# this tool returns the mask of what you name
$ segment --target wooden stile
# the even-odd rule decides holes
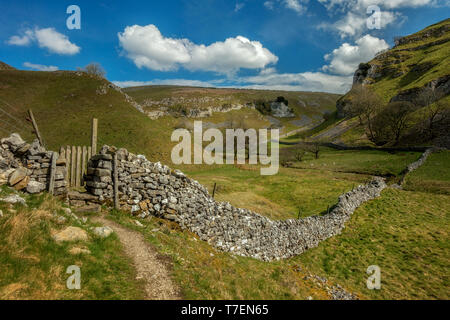
[[[71,170],[71,186],[76,186],[76,177],[75,179],[76,172],[75,167],[76,169],[76,147],[74,146],[72,146],[72,151]]]

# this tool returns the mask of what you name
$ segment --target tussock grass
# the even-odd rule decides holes
[[[0,299],[29,299],[33,300],[50,299],[138,299],[143,297],[143,292],[141,284],[136,282],[133,268],[130,261],[123,254],[121,245],[117,237],[113,235],[105,239],[99,239],[90,234],[90,240],[86,242],[67,243],[57,244],[51,237],[51,233],[71,225],[83,228],[89,232],[88,226],[82,225],[70,217],[66,216],[67,221],[62,224],[58,223],[55,214],[63,216],[62,205],[54,198],[48,195],[26,197],[28,207],[20,205],[10,206],[4,203],[0,203],[0,208],[4,214],[0,221]],[[69,265],[78,265],[81,269],[81,290],[70,290],[66,288],[66,282],[69,275],[65,271]],[[81,247],[90,250],[92,254],[85,254],[73,255],[68,252],[72,247]],[[2,188],[1,197],[10,192],[9,188]]]

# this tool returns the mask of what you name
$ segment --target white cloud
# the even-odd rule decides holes
[[[24,64],[23,62],[23,66],[34,70],[43,71],[55,71],[59,70],[59,68],[55,66],[49,66],[38,64],[34,64],[29,62],[25,62]]]
[[[336,93],[345,93],[350,89],[352,82],[352,76],[346,76],[332,75],[321,72],[305,72],[303,73],[287,73],[281,74],[275,73],[259,75],[251,77],[240,78],[238,81],[245,84],[241,87],[247,88],[260,89],[295,91],[310,91]]]
[[[294,11],[298,13],[298,14],[302,14],[307,11],[307,7],[306,4],[310,1],[308,0],[275,0],[273,1],[265,1],[264,4],[265,7],[270,10],[274,10],[275,6],[275,2],[280,3],[286,8]]]
[[[265,0],[264,5],[267,9],[272,10],[274,9],[274,2],[272,1],[266,1]]]
[[[342,38],[348,37],[359,38],[367,28],[367,20],[369,17],[367,10],[369,6],[376,5],[380,7],[381,15],[380,20],[382,29],[395,23],[402,23],[402,20],[399,19],[403,17],[399,12],[391,11],[395,9],[406,8],[415,8],[425,6],[435,6],[440,0],[317,0],[322,3],[331,14],[343,14],[344,16],[334,23],[322,23],[319,27],[323,29],[332,29],[338,32]]]
[[[305,5],[302,3],[306,3],[309,1],[307,0],[284,0],[284,6],[285,4],[286,8],[291,9],[295,11],[300,14],[304,13],[307,9]]]
[[[278,58],[267,49],[258,41],[252,41],[244,37],[240,36],[233,38],[229,38],[222,42],[216,42],[210,45],[196,44],[187,39],[176,39],[163,36],[157,27],[153,25],[142,26],[136,25],[125,27],[124,32],[118,34],[120,44],[124,50],[128,58],[132,60],[138,68],[144,67],[149,69],[161,71],[169,71],[176,70],[181,66],[192,71],[212,71],[230,74],[234,73],[240,69],[258,69],[265,68],[267,65],[278,62]]]
[[[80,47],[74,44],[69,41],[68,37],[58,32],[53,28],[36,28],[33,30],[29,29],[25,31],[22,36],[11,36],[7,43],[11,45],[23,46],[28,45],[33,42],[37,42],[39,47],[47,49],[49,52],[64,55],[72,55],[76,54],[80,51]]]
[[[241,10],[245,5],[244,3],[239,3],[237,2],[235,6],[235,7],[234,11],[237,12]]]
[[[335,49],[332,53],[325,55],[325,60],[330,61],[330,63],[322,68],[324,71],[328,71],[334,74],[343,75],[350,75],[354,73],[360,63],[369,61],[374,57],[376,53],[389,47],[385,40],[374,37],[370,35],[366,35],[356,41],[356,45],[351,45],[347,43],[342,44],[339,48]]]
[[[47,28],[43,29],[36,29],[34,33],[38,43],[41,48],[47,48],[50,52],[65,55],[72,55],[76,54],[80,51],[80,47],[74,44],[69,41],[68,37],[58,32],[53,28]]]
[[[201,81],[197,80],[179,79],[171,79],[161,80],[157,79],[150,81],[135,81],[131,80],[127,81],[113,81],[111,82],[120,87],[132,87],[136,86],[157,85],[175,85],[183,86],[206,87],[213,87],[213,83],[209,82]]]

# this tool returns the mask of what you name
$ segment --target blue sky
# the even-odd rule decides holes
[[[393,45],[393,36],[410,34],[450,16],[450,0],[237,0],[100,1],[2,1],[0,3],[0,60],[20,69],[31,70],[74,70],[91,62],[99,62],[106,69],[108,79],[122,86],[149,84],[173,84],[335,92],[342,93],[348,90],[356,66],[361,62],[370,60],[379,51]],[[69,15],[65,12],[69,5],[77,5],[81,11],[81,29],[69,30],[65,24]],[[367,7],[377,5],[380,10],[379,28],[367,29]]]

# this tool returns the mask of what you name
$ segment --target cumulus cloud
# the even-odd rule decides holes
[[[384,28],[395,23],[401,23],[402,15],[398,12],[391,10],[403,8],[414,8],[435,5],[440,1],[437,0],[319,0],[331,14],[343,14],[344,16],[334,23],[325,23],[318,26],[321,28],[332,29],[338,32],[342,38],[348,37],[359,38],[367,28],[367,24],[366,22],[369,17],[368,10],[369,6],[376,5],[380,7],[381,14],[380,18],[381,28]]]
[[[123,32],[118,34],[119,41],[127,57],[131,59],[138,68],[144,67],[149,69],[161,71],[169,71],[176,70],[181,66],[192,71],[211,71],[230,74],[234,73],[240,69],[260,69],[278,61],[278,57],[273,54],[258,41],[252,41],[244,37],[240,36],[233,38],[229,38],[222,42],[218,42],[208,45],[201,44],[199,45],[193,43],[187,39],[176,39],[163,36],[157,27],[153,25],[142,26],[136,25],[131,26],[127,26]]]
[[[76,54],[80,52],[80,47],[72,43],[68,38],[68,37],[58,32],[53,28],[35,28],[26,30],[23,35],[19,36],[15,35],[15,36],[10,37],[7,43],[11,45],[21,46],[25,46],[30,44],[34,42],[38,44],[39,47],[47,49],[49,52],[64,55],[72,55]]]
[[[340,75],[350,75],[354,73],[360,63],[370,61],[379,51],[387,49],[389,46],[385,40],[374,37],[370,35],[366,35],[356,41],[354,46],[348,43],[342,44],[339,48],[335,49],[332,53],[325,55],[325,60],[330,61],[330,63],[322,68],[325,71]]]
[[[29,62],[25,62],[24,61],[23,66],[34,70],[43,71],[55,71],[59,70],[59,68],[55,66],[49,66],[38,64],[34,64]]]

